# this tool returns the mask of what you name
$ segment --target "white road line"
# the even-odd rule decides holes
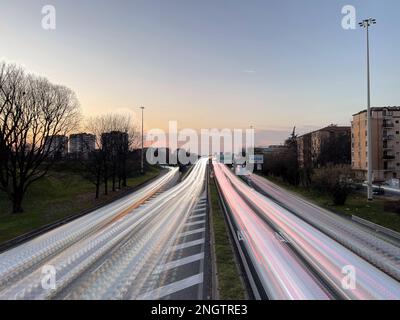
[[[102,263],[94,270],[93,269],[92,274],[96,273],[103,265],[109,261],[109,259],[106,260]]]
[[[190,222],[185,224],[185,226],[192,226],[202,224],[206,222],[205,220],[199,220],[201,221]]]
[[[206,213],[202,214],[198,214],[190,216],[189,219],[197,218],[206,216]]]
[[[184,279],[153,290],[146,293],[138,297],[138,300],[156,300],[175,293],[201,283],[203,282],[203,272],[194,276],[189,277]]]
[[[205,238],[201,238],[201,239],[196,240],[184,243],[177,245],[174,246],[169,249],[168,252],[171,252],[187,248],[202,244],[204,244],[205,240]]]
[[[183,258],[176,260],[174,260],[157,267],[153,272],[153,274],[161,273],[161,272],[165,271],[178,267],[194,262],[204,259],[204,252],[197,254]]]
[[[200,233],[205,231],[205,228],[200,228],[198,229],[192,230],[185,232],[184,232],[179,235],[179,237],[183,237],[195,234]]]

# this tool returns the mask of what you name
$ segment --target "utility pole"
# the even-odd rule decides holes
[[[142,117],[142,127],[141,144],[141,174],[144,174],[144,111],[145,107],[141,106],[140,109],[141,109]]]
[[[372,151],[372,125],[371,102],[371,97],[370,74],[370,56],[369,33],[369,27],[376,24],[376,19],[368,18],[370,19],[366,19],[359,23],[360,27],[365,28],[367,36],[367,96],[367,139],[368,167],[367,171],[368,181],[367,192],[369,201],[373,201],[373,189],[372,185],[373,181]]]

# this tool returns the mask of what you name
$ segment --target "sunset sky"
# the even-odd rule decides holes
[[[78,1],[0,0],[0,59],[24,65],[28,71],[48,77],[52,82],[66,85],[77,93],[84,114],[89,116],[111,112],[139,111],[138,106],[146,106],[145,129],[168,128],[168,120],[177,120],[181,128],[247,128],[252,125],[257,129],[257,145],[281,143],[295,124],[302,133],[333,123],[343,125],[350,125],[351,115],[364,108],[366,99],[365,62],[365,33],[361,30],[344,30],[341,25],[341,8],[348,4],[356,6],[358,20],[372,16],[379,22],[371,31],[373,106],[400,105],[399,75],[400,71],[400,25],[398,21],[400,10],[400,0],[363,0],[359,1],[315,0],[115,0],[84,0]],[[57,27],[54,32],[41,29],[42,7],[48,4],[54,5],[57,11]]]

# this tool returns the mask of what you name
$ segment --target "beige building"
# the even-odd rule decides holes
[[[371,108],[372,116],[372,153],[373,181],[377,182],[381,182],[400,177],[400,107],[384,107],[382,108]],[[367,126],[367,111],[363,110],[353,116],[352,127],[352,168],[356,174],[356,178],[367,180],[368,157]]]

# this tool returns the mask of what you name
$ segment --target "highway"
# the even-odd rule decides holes
[[[177,177],[177,169],[172,170],[161,178],[140,190],[92,213],[0,255],[0,299],[143,299],[150,298],[155,299],[168,297],[177,291],[197,286],[196,293],[199,297],[204,274],[197,268],[193,276],[170,283],[171,277],[165,277],[165,271],[185,265],[185,261],[173,260],[175,253],[187,248],[195,247],[195,243],[187,244],[181,242],[189,237],[182,237],[183,232],[188,236],[192,227],[197,228],[195,233],[200,234],[197,227],[201,227],[204,236],[205,219],[199,220],[196,216],[204,216],[204,185],[207,159],[200,159],[188,177],[182,182],[163,192],[159,191]],[[56,286],[53,290],[43,286],[43,266],[53,266],[56,271]],[[201,264],[204,256],[204,237],[197,240],[196,244],[203,249],[203,253],[197,253],[197,260],[192,257],[188,263],[197,262]]]
[[[382,234],[378,234],[350,220],[328,211],[292,193],[285,190],[262,177],[252,173],[250,177],[251,185],[259,191],[274,200],[279,204],[293,213],[325,234],[331,237],[387,273],[400,281],[400,247],[390,239],[389,239]]]
[[[215,177],[236,229],[241,236],[241,242],[252,263],[255,277],[269,299],[289,300],[306,299],[346,299],[357,300],[380,299],[400,299],[400,283],[390,276],[312,225],[253,189],[236,176],[224,165],[214,162]],[[350,268],[354,273],[354,283],[348,282],[348,278],[344,272]]]

